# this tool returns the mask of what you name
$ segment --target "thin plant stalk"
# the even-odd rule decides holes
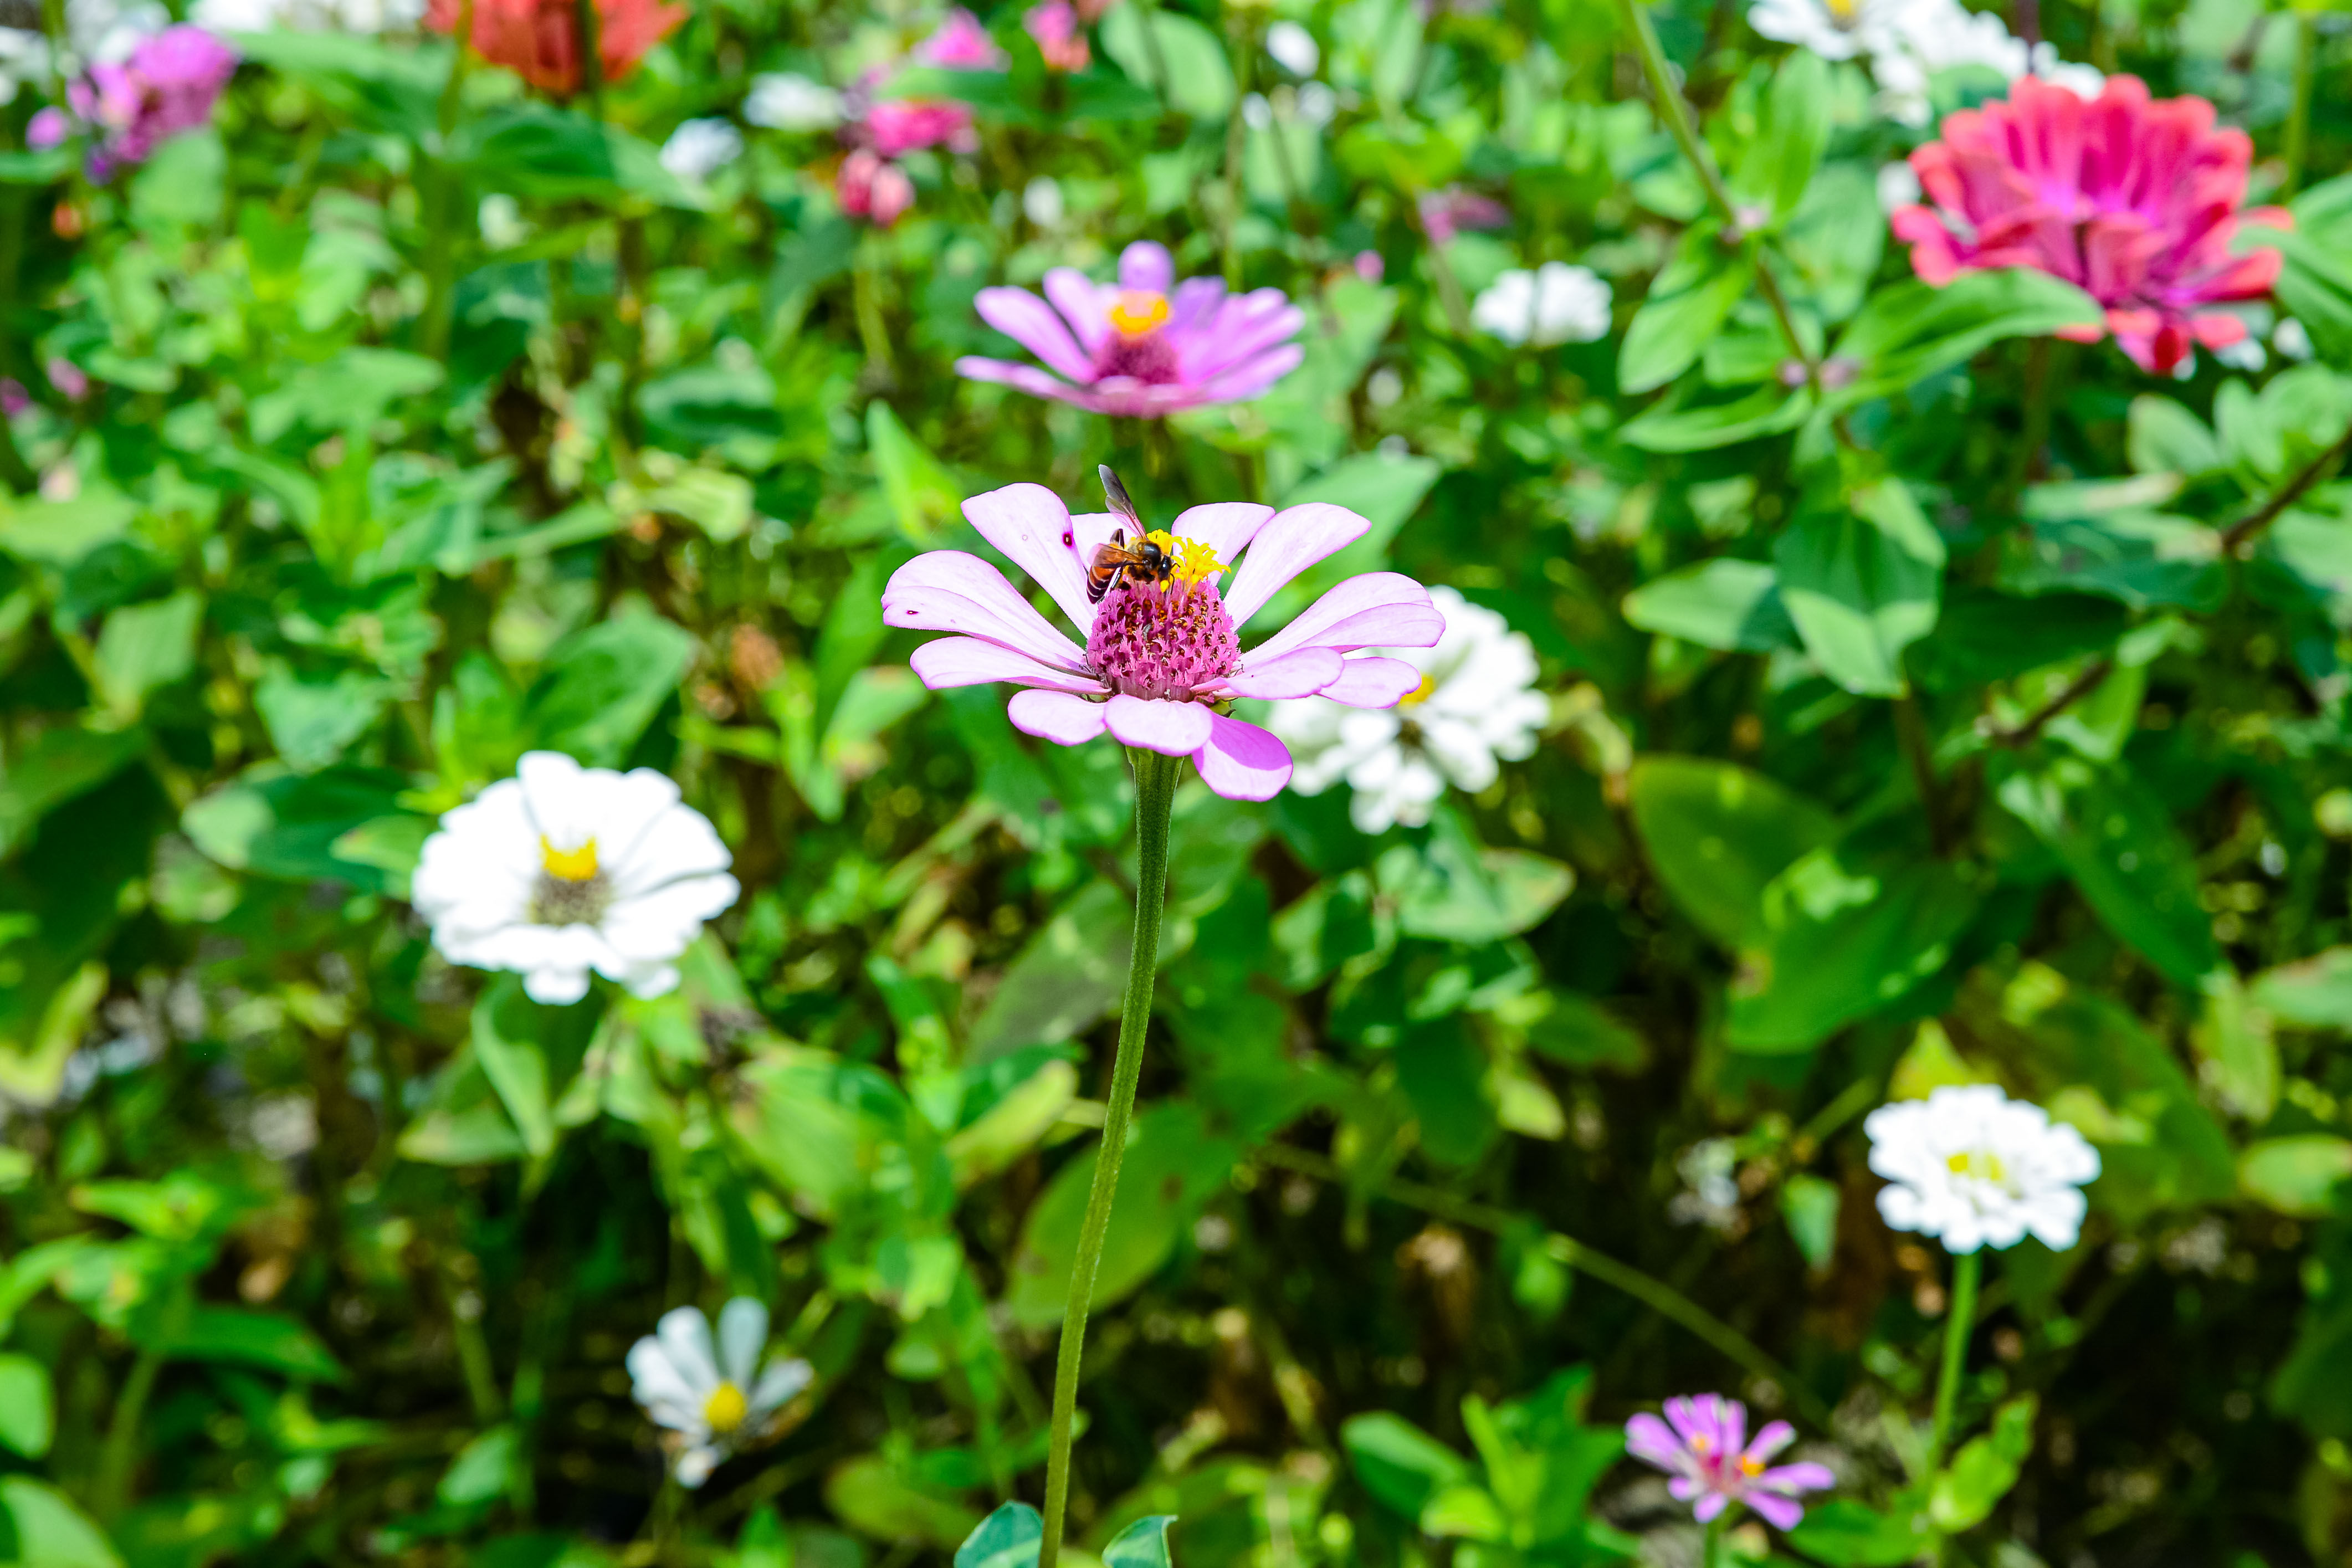
[[[1057,1568],[1068,1500],[1073,1428],[1087,1317],[1108,1226],[1140,1071],[1151,1004],[1167,880],[1169,836],[1173,797],[1185,761],[1137,749],[1129,753],[1135,774],[1138,851],[1133,943],[1106,1117],[1071,1279],[1057,1355],[1050,1421],[1046,1494],[1038,1568]]]
[[[465,83],[470,68],[476,0],[461,0],[455,30],[453,61],[436,109],[436,141],[431,161],[432,182],[425,259],[427,299],[424,315],[424,348],[430,358],[446,359],[450,346],[454,289],[454,233],[464,180],[455,166],[453,144],[462,112]]]
[[[2284,134],[2284,179],[2279,192],[2282,198],[2290,198],[2298,193],[2308,155],[2310,123],[2314,102],[2316,70],[2317,37],[2316,17],[2311,11],[2299,10],[2295,13],[2296,47],[2293,77],[2294,91],[2291,111]]]
[[[1930,1478],[1938,1469],[1948,1447],[1955,1418],[1958,1388],[1965,1368],[1967,1352],[1974,1324],[1981,1279],[1982,1255],[1981,1250],[1956,1255],[1946,1334],[1936,1395],[1927,1469]]]
[[[1701,1568],[1721,1568],[1727,1517],[1728,1509],[1707,1521],[1704,1526],[1700,1560]]]
[[[119,1394],[100,1456],[94,1500],[99,1519],[110,1521],[120,1515],[128,1505],[144,1408],[152,1394],[164,1359],[163,1351],[154,1344],[141,1351]]]

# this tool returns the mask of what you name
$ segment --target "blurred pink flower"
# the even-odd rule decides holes
[[[869,150],[858,149],[845,158],[836,174],[835,186],[836,201],[845,214],[887,228],[914,205],[915,192],[910,179],[902,169]]]
[[[1035,42],[1048,68],[1071,73],[1084,69],[1090,61],[1090,49],[1076,7],[1068,0],[1048,0],[1031,8],[1024,16],[1023,26]]]
[[[1097,603],[1089,598],[1088,563],[1123,521],[1111,512],[1074,516],[1050,489],[1021,483],[965,500],[962,512],[982,536],[1043,587],[1086,637],[1083,648],[1054,626],[992,564],[962,551],[930,551],[898,569],[882,595],[887,625],[954,633],[917,648],[910,664],[931,689],[998,682],[1018,685],[1007,714],[1024,732],[1069,746],[1108,733],[1124,744],[1191,758],[1205,784],[1228,799],[1268,799],[1286,786],[1293,767],[1287,748],[1268,731],[1218,711],[1229,699],[1323,695],[1356,707],[1390,708],[1420,686],[1421,671],[1400,658],[1342,657],[1368,647],[1433,647],[1444,626],[1423,586],[1396,573],[1364,574],[1339,584],[1258,647],[1244,654],[1237,631],[1299,573],[1365,535],[1369,521],[1335,504],[1310,502],[1283,510],[1237,501],[1192,507],[1151,537],[1176,564],[1170,582],[1120,580]],[[1228,591],[1221,595],[1215,578],[1231,569]]]
[[[1352,259],[1352,267],[1357,277],[1366,282],[1377,284],[1383,279],[1385,268],[1384,259],[1377,250],[1366,249],[1357,253]]]
[[[1507,226],[1511,220],[1508,209],[1492,198],[1453,185],[1440,191],[1423,194],[1417,204],[1422,225],[1432,244],[1441,246],[1449,243],[1460,231],[1493,229]]]
[[[965,153],[976,148],[971,110],[961,103],[941,100],[908,99],[883,100],[871,105],[859,128],[874,151],[887,158],[908,152],[942,144]]]
[[[129,57],[120,62],[101,61],[67,86],[71,118],[53,106],[39,111],[26,128],[27,145],[42,151],[63,142],[77,120],[90,130],[96,142],[87,159],[89,178],[102,183],[122,165],[143,163],[166,139],[207,123],[215,102],[236,68],[237,57],[227,45],[198,26],[176,24],[140,41]]]
[[[1163,246],[1139,241],[1123,251],[1117,286],[1097,284],[1072,268],[1056,268],[1045,275],[1045,300],[1022,289],[1003,287],[981,289],[975,304],[983,320],[1029,350],[1057,375],[1032,365],[980,357],[963,357],[955,368],[969,379],[998,383],[1106,414],[1155,417],[1205,405],[1244,401],[1265,392],[1300,363],[1304,351],[1293,342],[1305,318],[1282,291],[1269,288],[1229,298],[1221,278],[1197,278],[1173,283],[1171,257]]]
[[[1788,1423],[1777,1420],[1761,1428],[1752,1444],[1746,1440],[1747,1412],[1742,1403],[1712,1393],[1668,1399],[1664,1405],[1665,1421],[1646,1413],[1634,1415],[1625,1425],[1628,1452],[1672,1476],[1668,1489],[1678,1501],[1695,1502],[1694,1518],[1710,1522],[1732,1504],[1745,1504],[1779,1530],[1792,1529],[1803,1516],[1797,1495],[1832,1487],[1835,1479],[1826,1467],[1811,1461],[1769,1468],[1766,1462],[1794,1441],[1795,1432]]]
[[[2138,79],[2115,75],[2094,100],[2027,76],[2015,83],[2010,99],[1947,117],[1942,141],[1919,147],[1909,158],[1930,205],[1906,205],[1892,216],[1894,234],[1911,244],[1914,270],[1939,289],[1965,271],[2017,267],[2043,270],[2084,288],[2105,308],[2105,325],[2063,331],[2075,341],[2095,341],[2108,332],[2144,370],[2168,374],[2200,345],[2218,349],[2245,337],[2241,317],[2199,307],[2266,294],[2281,271],[2281,253],[2266,247],[2233,257],[2232,241],[2242,222],[2288,228],[2293,219],[2279,208],[2242,211],[2252,148],[2244,132],[2215,128],[2213,105],[2193,96],[2155,102]]]
[[[917,62],[949,69],[970,70],[1002,70],[1009,65],[1009,58],[992,41],[983,26],[969,10],[959,7],[951,11],[944,23],[912,51]]]
[[[50,358],[44,369],[50,384],[70,400],[79,401],[88,395],[91,383],[87,374],[72,362],[61,356]]]
[[[30,408],[32,401],[26,390],[21,383],[10,377],[0,377],[0,416],[12,420]]]

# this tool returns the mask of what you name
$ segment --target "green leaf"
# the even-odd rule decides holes
[[[1004,1503],[986,1517],[956,1549],[953,1568],[1029,1568],[1039,1557],[1044,1531],[1042,1515],[1029,1504],[1016,1501]]]
[[[1668,573],[1627,595],[1622,605],[1626,620],[1637,628],[1724,651],[1765,652],[1799,646],[1795,628],[1780,598],[1777,575],[1768,563],[1731,558],[1718,558]]]
[[[1736,198],[1764,205],[1774,218],[1786,219],[1797,210],[1827,148],[1833,102],[1829,63],[1810,50],[1800,48],[1784,57],[1767,92],[1757,135],[1746,142],[1727,182]]]
[[[2144,393],[2131,401],[2127,420],[2126,452],[2131,469],[2138,473],[2173,473],[2194,478],[2221,468],[2224,458],[2212,431],[2198,416],[2175,400]]]
[[[2252,1001],[2282,1022],[2309,1027],[2352,1031],[2352,947],[2337,946],[2302,961],[2275,967],[2255,977],[2250,987]]]
[[[278,1373],[299,1380],[339,1384],[346,1380],[343,1369],[324,1346],[299,1322],[278,1314],[236,1309],[199,1306],[192,1310],[169,1342],[168,1353],[176,1359],[225,1363]]]
[[[974,1060],[987,1061],[1029,1045],[1056,1043],[1075,1037],[1109,1015],[1123,995],[1131,948],[1132,902],[1116,884],[1097,879],[1066,902],[1022,948],[971,1030],[968,1050]]]
[[[420,47],[394,47],[376,37],[330,31],[274,30],[229,34],[239,55],[299,81],[331,107],[357,118],[365,127],[422,142],[435,130],[437,100],[449,76],[451,48],[436,39]]]
[[[1735,1048],[1763,1054],[1807,1050],[1843,1025],[1879,1012],[1940,971],[1951,958],[1954,942],[1977,910],[1978,898],[1944,861],[1869,857],[1825,847],[1802,856],[1773,879],[1761,899],[1762,920],[1740,952],[1742,971],[1731,988],[1726,1035]]]
[[[2210,972],[2200,983],[2205,997],[2200,1017],[2190,1031],[2190,1041],[2202,1065],[2204,1077],[2231,1110],[2257,1127],[2268,1121],[2277,1102],[2282,1068],[2270,1016],[2252,1002],[2247,986],[2227,967]]]
[[[1384,1411],[1351,1416],[1342,1426],[1341,1438],[1360,1482],[1374,1500],[1401,1516],[1417,1522],[1432,1499],[1442,1489],[1470,1481],[1475,1472],[1466,1459],[1402,1417]]]
[[[2104,311],[2091,295],[2052,275],[2026,267],[1964,273],[1939,289],[1914,279],[1875,290],[1839,340],[1831,357],[1861,363],[1862,370],[1852,383],[1828,395],[1827,405],[1835,410],[1892,395],[1936,373],[1965,363],[1993,342],[2008,338],[2050,336],[2064,327],[2104,326]]]
[[[0,858],[5,858],[30,837],[47,812],[106,783],[146,749],[150,737],[142,730],[97,731],[65,724],[42,730],[25,746],[9,756],[6,768],[0,771]]]
[[[1992,1431],[1966,1444],[1953,1458],[1948,1468],[1936,1478],[1929,1495],[1929,1515],[1937,1529],[1949,1535],[1966,1530],[1983,1521],[2016,1484],[2021,1465],[2030,1451],[2032,1426],[2037,1405],[2035,1395],[2028,1394],[2005,1402],[1996,1413]]]
[[[204,616],[204,598],[194,592],[182,592],[168,598],[122,606],[109,614],[95,649],[95,672],[100,698],[121,721],[137,717],[149,695],[181,679],[194,668],[197,634]]]
[[[986,1112],[950,1137],[945,1149],[953,1165],[957,1186],[965,1187],[1002,1170],[1035,1146],[1077,1097],[1076,1069],[1065,1060],[1047,1060],[1016,1088],[1001,1097]]]
[[[1933,637],[1913,645],[1906,654],[1906,665],[1923,686],[1936,691],[1956,691],[2015,677],[2112,648],[2127,628],[2130,617],[2113,599],[2079,594],[2052,594],[2028,598],[1955,584],[1947,587]]]
[[[1998,782],[1997,797],[2060,858],[2080,891],[2107,927],[2178,984],[2193,986],[2221,964],[2221,954],[2199,900],[2196,856],[2161,801],[2128,773],[2074,757],[2054,757],[2038,771],[2021,769]]]
[[[1105,1568],[1171,1568],[1167,1531],[1176,1521],[1176,1515],[1150,1515],[1133,1521],[1106,1546],[1100,1556]],[[958,1568],[963,1568],[960,1553]]]
[[[123,1568],[123,1562],[100,1528],[62,1493],[26,1475],[0,1476],[0,1510],[5,1510],[13,1530],[17,1558],[27,1568]]]
[[[824,1498],[835,1515],[858,1531],[878,1540],[950,1549],[966,1541],[982,1521],[974,1510],[917,1485],[880,1456],[867,1456],[845,1462],[826,1477]]]
[[[503,974],[483,992],[472,1013],[470,1039],[477,1058],[534,1158],[552,1152],[556,1135],[551,1109],[583,1061],[598,1013],[595,1004],[550,1006],[530,1000],[517,975]]]
[[[1797,428],[1811,415],[1814,405],[1811,392],[1768,384],[1729,402],[1688,406],[1671,399],[1624,425],[1618,434],[1629,445],[1648,451],[1671,454],[1711,450]]]
[[[54,1435],[54,1409],[48,1369],[40,1363],[24,1355],[0,1352],[0,1443],[26,1458],[37,1460],[47,1454]]]
[[[100,546],[119,539],[127,531],[137,510],[133,503],[118,490],[91,487],[71,500],[33,500],[0,496],[0,552],[26,561],[61,569],[74,566]]]
[[[2238,1158],[2239,1185],[2247,1195],[2282,1214],[2306,1218],[2322,1217],[2335,1212],[2339,1184],[2352,1175],[2352,1140],[2328,1134],[2311,1133],[2262,1140],[2248,1146]]]
[[[1685,915],[1719,943],[1734,950],[1748,943],[1761,928],[1763,890],[1784,868],[1808,852],[1829,843],[1838,833],[1837,820],[1821,806],[1762,774],[1730,764],[1703,759],[1653,755],[1637,760],[1628,776],[1632,816],[1657,876]]]
[[[1781,1187],[1780,1202],[1782,1215],[1792,1237],[1810,1268],[1818,1271],[1827,1268],[1834,1252],[1842,1189],[1833,1182],[1801,1172],[1788,1178]]]
[[[535,684],[527,700],[525,722],[537,746],[568,752],[587,765],[619,767],[664,702],[676,693],[693,654],[693,638],[679,626],[649,614],[635,614],[603,622],[564,637],[548,652],[548,672]]]
[[[271,391],[255,399],[248,409],[248,423],[256,441],[270,445],[290,431],[299,429],[323,435],[371,427],[394,402],[432,392],[441,384],[445,373],[441,363],[423,356],[389,349],[350,347],[322,363],[296,370]]]
[[[1906,689],[1901,663],[1903,651],[1935,627],[1945,552],[1941,540],[1900,480],[1888,479],[1853,494],[1851,511],[1803,514],[1776,544],[1774,555],[1781,599],[1807,649],[1832,680],[1859,695],[1895,696]]]
[[[282,661],[275,661],[253,689],[253,701],[282,760],[297,773],[311,773],[333,763],[373,726],[397,689],[393,682],[362,669],[348,668],[330,673],[305,673]]]
[[[1891,1512],[1881,1514],[1858,1500],[1840,1498],[1809,1505],[1802,1519],[1789,1534],[1790,1543],[1807,1557],[1834,1568],[1893,1568],[1915,1562],[1933,1548],[1933,1536],[1928,1532],[1927,1517],[1899,1503]]]
[[[1238,92],[1223,42],[1207,27],[1189,17],[1157,7],[1118,6],[1104,16],[1097,27],[1103,49],[1132,80],[1158,89],[1173,110],[1201,121],[1223,121],[1231,111]],[[1152,28],[1158,44],[1145,33],[1147,25]]]
[[[1575,884],[1573,870],[1563,863],[1525,851],[1481,848],[1455,813],[1444,810],[1434,816],[1433,831],[1423,855],[1401,848],[1381,858],[1381,883],[1396,897],[1400,929],[1412,935],[1477,945],[1521,933],[1538,924],[1563,901]]]
[[[182,815],[182,828],[205,856],[233,869],[295,880],[335,879],[369,891],[386,891],[390,879],[382,868],[339,858],[334,847],[343,836],[365,823],[398,814],[397,801],[410,782],[403,774],[337,764],[307,776],[286,773],[278,763],[264,763],[191,804]]]
[[[915,439],[887,402],[878,398],[867,405],[866,424],[868,447],[901,532],[911,544],[929,543],[959,521],[963,488],[940,461]]]
[[[661,205],[690,209],[701,206],[701,198],[663,166],[656,148],[604,121],[547,104],[526,102],[503,105],[462,122],[456,155],[491,188],[557,200],[581,198],[609,200],[619,195],[636,196]]]
[[[1725,247],[1714,226],[1703,226],[1686,231],[1675,258],[1659,276],[1627,329],[1619,357],[1618,378],[1622,392],[1639,395],[1666,384],[1694,363],[1746,294],[1753,276],[1753,261],[1743,247]]]
[[[1509,1522],[1494,1496],[1484,1488],[1464,1482],[1446,1487],[1431,1498],[1422,1511],[1419,1521],[1423,1533],[1440,1538],[1461,1538],[1482,1542],[1501,1542],[1509,1538]]]

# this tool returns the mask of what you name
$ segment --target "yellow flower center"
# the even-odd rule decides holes
[[[749,1413],[749,1401],[743,1391],[732,1381],[722,1381],[706,1399],[702,1413],[704,1419],[716,1434],[730,1433],[742,1425]]]
[[[1948,1167],[1953,1174],[2001,1185],[2007,1184],[2008,1180],[2005,1163],[1998,1154],[1986,1151],[1969,1151],[1948,1156]]]
[[[1708,1454],[1712,1448],[1711,1439],[1706,1435],[1701,1434],[1691,1437],[1688,1442],[1692,1451],[1702,1458]]]
[[[596,877],[599,871],[596,841],[592,836],[575,847],[562,848],[542,835],[541,839],[543,868],[549,876],[564,881],[585,882]]]
[[[1862,0],[1824,0],[1833,23],[1842,27],[1850,26],[1857,20]]]
[[[1743,1456],[1739,1462],[1739,1468],[1742,1474],[1751,1478],[1760,1474],[1765,1468],[1763,1462],[1756,1458]]]
[[[1186,537],[1175,536],[1164,530],[1154,530],[1147,535],[1148,542],[1157,545],[1175,563],[1171,583],[1190,587],[1228,570],[1228,566],[1217,558],[1213,549],[1202,542]]]
[[[1433,674],[1423,674],[1416,688],[1399,700],[1397,705],[1400,710],[1414,708],[1424,702],[1434,693],[1438,684],[1436,678]]]
[[[1110,322],[1124,336],[1134,338],[1145,336],[1164,324],[1170,317],[1170,307],[1166,297],[1159,292],[1147,290],[1121,290],[1108,312]]]

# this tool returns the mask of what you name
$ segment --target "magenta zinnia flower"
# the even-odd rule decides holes
[[[1443,635],[1444,622],[1423,585],[1396,573],[1364,574],[1335,585],[1287,626],[1244,654],[1237,631],[1298,573],[1366,534],[1368,520],[1334,504],[1311,502],[1282,510],[1238,501],[1194,507],[1150,536],[1174,565],[1165,584],[1125,579],[1091,603],[1087,571],[1096,549],[1126,523],[1113,513],[1073,515],[1049,489],[1024,482],[966,500],[962,512],[983,537],[1045,588],[1086,638],[1083,647],[1055,627],[991,563],[961,551],[930,551],[897,570],[882,596],[886,624],[955,633],[916,649],[910,664],[932,689],[994,682],[1018,684],[1007,714],[1025,733],[1069,746],[1108,733],[1126,745],[1191,758],[1205,784],[1227,798],[1264,800],[1281,791],[1293,771],[1288,750],[1272,733],[1222,711],[1230,699],[1326,696],[1356,707],[1389,708],[1419,687],[1422,672],[1400,658],[1346,656],[1370,646],[1430,647]],[[1215,579],[1231,570],[1229,587],[1222,595]]]
[[[1074,268],[1057,267],[1044,277],[1045,300],[1023,289],[1002,287],[981,289],[975,304],[982,319],[1034,353],[1064,380],[1029,364],[977,357],[959,359],[956,369],[967,378],[1001,384],[1105,414],[1155,417],[1205,405],[1242,401],[1260,395],[1301,362],[1304,351],[1292,340],[1304,325],[1303,314],[1280,289],[1266,288],[1229,299],[1221,278],[1197,278],[1172,284],[1172,261],[1164,246],[1139,240],[1122,252],[1118,286],[1098,285]]]
[[[1626,1422],[1627,1447],[1632,1455],[1672,1475],[1669,1490],[1676,1500],[1694,1503],[1695,1519],[1710,1522],[1732,1504],[1744,1504],[1783,1531],[1796,1526],[1804,1512],[1795,1497],[1833,1486],[1835,1479],[1826,1467],[1811,1461],[1769,1468],[1766,1462],[1794,1440],[1794,1429],[1783,1420],[1768,1424],[1750,1444],[1745,1441],[1747,1413],[1741,1403],[1713,1393],[1669,1399],[1664,1404],[1665,1421],[1643,1412]]]
[[[2291,227],[2292,217],[2277,207],[2242,212],[2252,143],[2242,130],[2214,128],[2214,106],[2194,96],[2155,102],[2138,79],[2115,75],[2093,100],[2029,77],[2016,82],[2010,99],[1947,117],[1942,142],[1921,146],[1909,158],[1932,206],[1913,205],[1893,215],[1894,233],[1913,245],[1912,263],[1920,279],[1939,289],[1963,271],[2026,266],[2065,279],[2091,293],[2105,310],[2105,325],[2063,331],[2074,341],[2095,341],[2108,331],[2143,369],[2168,374],[2200,344],[2217,349],[2244,338],[2246,327],[2237,315],[2199,308],[2266,294],[2282,268],[2275,248],[2232,256],[2231,244],[2241,222]]]
[[[119,166],[143,163],[166,139],[206,123],[218,96],[235,72],[238,58],[228,46],[197,26],[174,25],[140,41],[126,60],[99,63],[68,86],[67,96],[74,116],[95,132],[100,141],[88,158],[89,178],[104,183]],[[40,112],[27,129],[27,143],[40,149],[58,144],[69,132],[68,117],[50,108]]]

